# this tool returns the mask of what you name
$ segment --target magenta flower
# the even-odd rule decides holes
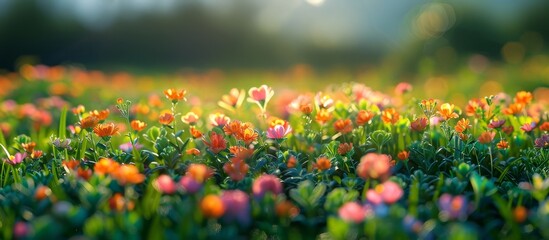
[[[273,175],[264,174],[255,180],[253,184],[252,189],[253,193],[256,198],[263,198],[264,195],[268,192],[270,192],[276,195],[282,193],[283,189],[283,187],[280,179],[277,177]]]
[[[274,139],[282,139],[292,131],[292,129],[288,122],[286,122],[282,125],[283,124],[277,124],[268,128],[267,131],[267,138]]]
[[[26,157],[28,155],[25,153],[16,153],[15,155],[7,157],[9,158],[4,160],[5,161],[9,164],[14,165],[21,163]]]
[[[28,235],[30,231],[30,226],[26,223],[21,221],[17,221],[14,226],[13,233],[15,238],[20,239],[24,238]]]
[[[506,121],[507,120],[503,119],[501,120],[495,120],[491,121],[488,125],[488,128],[496,129],[502,127]]]
[[[367,209],[361,205],[355,202],[348,202],[339,208],[338,213],[339,217],[344,220],[347,221],[351,222],[358,223],[362,222],[365,218],[367,214]]]
[[[196,181],[193,177],[189,175],[185,175],[180,179],[179,184],[187,192],[192,194],[197,192],[201,189],[202,185],[202,184]]]
[[[155,180],[154,185],[157,190],[164,194],[171,194],[175,193],[176,189],[176,187],[175,183],[171,177],[167,175],[161,175]]]
[[[549,147],[549,135],[545,134],[544,135],[536,139],[535,138],[535,142],[534,146],[538,148],[542,148]]]
[[[451,220],[456,219],[464,220],[468,214],[468,204],[467,200],[464,196],[458,195],[460,196],[452,196],[446,193],[441,195],[438,202],[439,207],[440,211],[440,215],[439,216],[443,219],[447,219]]]
[[[223,205],[227,208],[223,216],[222,220],[229,223],[236,222],[245,227],[250,224],[251,216],[249,200],[249,196],[244,192],[240,190],[230,190],[222,192],[221,198]]]
[[[383,203],[388,204],[392,204],[396,202],[403,196],[403,192],[402,188],[398,184],[391,181],[387,181],[383,183],[376,186],[375,189],[371,189],[367,191],[366,196],[367,200],[371,203],[377,205]]]

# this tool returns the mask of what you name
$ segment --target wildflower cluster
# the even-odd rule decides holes
[[[243,89],[234,88],[211,104],[203,104],[194,93],[195,89],[170,88],[150,94],[144,99],[125,100],[121,98],[102,107],[68,98],[63,94],[50,96],[48,106],[34,106],[4,97],[0,110],[2,117],[0,136],[0,214],[1,238],[108,238],[113,236],[135,238],[277,238],[329,236],[335,239],[361,238],[380,239],[448,238],[460,234],[466,238],[549,238],[547,227],[549,216],[549,119],[547,105],[530,92],[521,91],[512,96],[501,94],[468,101],[465,106],[436,99],[405,99],[414,88],[408,82],[397,85],[393,96],[375,91],[361,83],[335,85],[324,92],[277,95],[278,89],[265,85]]]

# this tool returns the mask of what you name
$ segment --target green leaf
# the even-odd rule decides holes
[[[347,235],[349,232],[350,228],[349,224],[345,222],[345,221],[335,217],[329,217],[327,221],[327,226],[329,234],[335,239],[347,239]]]

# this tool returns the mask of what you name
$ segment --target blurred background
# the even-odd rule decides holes
[[[462,110],[474,99],[495,95],[508,103],[518,91],[530,91],[536,101],[527,111],[536,112],[549,107],[549,1],[531,0],[462,0],[458,1],[392,0],[101,0],[0,0],[0,115],[0,126],[5,136],[13,126],[19,126],[16,132],[23,133],[28,124],[19,124],[23,118],[35,126],[51,125],[60,113],[60,109],[67,104],[73,107],[83,103],[87,109],[111,108],[118,98],[128,99],[152,121],[157,121],[158,114],[166,105],[159,104],[163,90],[170,88],[187,89],[188,103],[179,105],[181,112],[193,111],[200,113],[227,112],[216,103],[234,87],[244,92],[265,83],[275,90],[271,106],[273,116],[288,116],[287,105],[301,94],[321,93],[346,100],[357,89],[397,107],[417,107],[418,100],[431,98],[453,103]],[[341,96],[342,89],[349,96]]]
[[[81,64],[88,68],[110,71],[150,72],[175,71],[182,68],[203,69],[287,69],[302,63],[316,70],[346,68],[353,69],[382,68],[390,70],[393,78],[401,78],[433,64],[436,71],[450,72],[464,61],[482,70],[490,61],[517,64],[527,58],[546,51],[549,38],[549,1],[529,0],[472,0],[450,1],[400,0],[387,1],[373,0],[157,0],[0,0],[0,71],[12,71],[24,64],[37,64],[54,65]]]

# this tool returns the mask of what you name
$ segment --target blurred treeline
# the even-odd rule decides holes
[[[354,68],[382,64],[390,66],[398,74],[415,71],[424,63],[420,59],[433,58],[441,71],[452,71],[456,64],[477,54],[491,60],[514,63],[530,55],[543,53],[548,49],[549,31],[549,1],[534,5],[514,22],[502,24],[488,17],[486,13],[473,8],[456,5],[453,9],[456,21],[451,27],[437,36],[405,38],[398,47],[384,48],[365,40],[360,44],[342,45],[327,48],[304,41],[298,41],[284,34],[270,35],[257,30],[251,18],[252,8],[244,3],[220,17],[200,4],[190,4],[165,14],[142,14],[137,18],[119,18],[104,28],[91,29],[72,18],[54,18],[38,4],[39,0],[19,0],[12,3],[9,11],[2,11],[0,18],[0,69],[13,70],[23,63],[39,63],[50,65],[79,63],[91,68],[108,69],[124,68],[130,70],[170,70],[188,67],[201,69],[212,68],[245,68],[268,69],[287,68],[299,63],[309,64],[317,69],[344,67]],[[409,17],[408,21],[413,21],[414,17]]]

